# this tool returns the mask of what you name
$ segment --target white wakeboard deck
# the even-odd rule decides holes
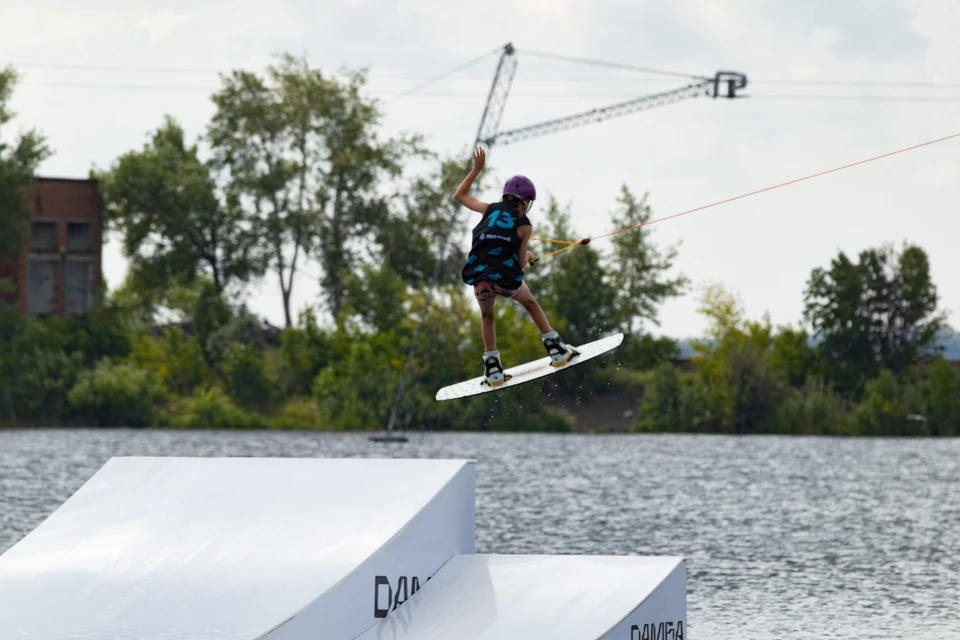
[[[392,594],[424,582],[456,553],[473,553],[475,522],[475,463],[452,460],[208,458],[113,458],[41,525],[0,557],[0,639],[169,640],[352,640],[386,616],[398,601]]]
[[[484,383],[484,376],[442,388],[436,394],[436,401],[443,401],[503,390],[565,370],[610,351],[620,345],[624,338],[623,334],[619,333],[575,348],[579,355],[562,367],[551,367],[549,355],[538,360],[511,368],[505,370],[505,374],[510,375],[510,379],[500,386],[492,387]]]
[[[384,620],[361,636],[357,640],[529,640],[558,638],[582,640],[640,640],[650,638],[687,638],[685,581],[686,573],[684,559],[677,557],[545,556],[515,555],[458,555],[451,559],[421,590]]]

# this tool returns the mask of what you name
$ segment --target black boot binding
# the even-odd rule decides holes
[[[544,345],[552,361],[550,366],[557,367],[564,366],[572,360],[575,356],[581,355],[575,349],[565,344],[559,336],[556,337],[544,339]]]
[[[497,387],[501,385],[511,378],[511,376],[505,374],[501,363],[497,356],[490,356],[484,360],[485,370],[485,380],[481,383],[493,387]],[[489,378],[492,374],[497,374],[498,372],[502,377],[498,380],[494,381],[490,381]]]

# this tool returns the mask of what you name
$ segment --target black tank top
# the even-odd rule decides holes
[[[461,274],[463,280],[468,286],[485,279],[506,289],[516,289],[520,287],[524,277],[521,261],[519,255],[521,240],[518,231],[520,227],[531,225],[529,219],[519,211],[519,203],[507,201],[494,203],[488,206],[479,223],[474,227],[472,248]]]

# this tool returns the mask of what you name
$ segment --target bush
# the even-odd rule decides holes
[[[891,436],[926,435],[926,428],[922,421],[908,419],[911,414],[909,404],[918,404],[918,397],[909,385],[903,385],[889,369],[883,369],[879,376],[868,381],[864,388],[863,399],[855,409],[861,435]]]
[[[92,370],[83,371],[67,397],[77,417],[101,426],[117,426],[142,427],[154,424],[154,404],[162,398],[162,385],[156,375],[129,362],[113,362],[105,358]]]
[[[680,372],[670,362],[665,362],[655,369],[650,383],[645,390],[644,400],[638,414],[634,430],[642,432],[670,432],[682,430],[683,401]]]
[[[0,315],[0,383],[0,420],[37,422],[47,420],[55,421],[66,416],[69,410],[66,398],[67,392],[75,384],[83,363],[83,353],[70,347],[71,339],[67,333],[56,330],[54,325],[10,313]]]
[[[803,388],[793,393],[781,406],[777,416],[777,429],[780,433],[806,435],[856,435],[857,426],[845,401],[819,378],[810,378]]]
[[[179,395],[190,395],[200,386],[211,379],[211,374],[204,358],[202,346],[196,338],[187,336],[178,326],[168,330],[160,340],[160,345],[166,367],[165,383],[170,390]]]
[[[316,403],[308,398],[297,398],[287,402],[276,416],[270,419],[268,428],[282,430],[319,430],[327,428],[320,420],[320,410]]]
[[[633,429],[638,432],[693,432],[697,433],[729,431],[729,427],[723,422],[726,398],[721,389],[711,388],[701,375],[682,372],[670,363],[663,363],[655,369],[649,382],[645,387],[644,398]]]
[[[217,387],[212,387],[197,393],[191,398],[181,402],[174,410],[170,420],[173,426],[184,428],[215,429],[257,429],[266,427],[266,421],[258,414],[247,412],[237,407],[229,397]]]
[[[929,434],[935,436],[960,436],[960,375],[955,368],[941,357],[935,360],[919,381],[917,390],[923,406],[919,412],[926,418]]]
[[[202,344],[209,361],[215,366],[221,365],[224,361],[231,346],[238,343],[254,347],[261,350],[267,346],[264,342],[262,328],[260,320],[242,306],[226,323],[212,331]],[[198,332],[198,339],[203,340],[202,334]]]
[[[231,397],[246,408],[257,407],[263,407],[269,402],[271,394],[271,383],[265,374],[263,353],[251,344],[231,343],[226,349],[221,369],[226,387]]]
[[[311,308],[301,313],[298,326],[285,329],[280,334],[281,345],[279,350],[280,360],[278,368],[278,385],[282,393],[289,396],[302,396],[311,394],[313,382],[320,371],[330,363],[328,337],[317,325],[315,314]]]
[[[399,381],[402,363],[394,354],[385,338],[378,336],[361,341],[345,340],[341,345],[342,357],[319,372],[314,382],[313,396],[320,408],[322,423],[335,430],[351,430],[378,429],[386,426]]]
[[[769,322],[757,323],[747,322],[744,330],[734,329],[725,334],[716,346],[706,350],[707,355],[698,359],[699,367],[698,373],[705,385],[708,395],[707,406],[719,421],[719,429],[724,432],[743,433],[760,433],[774,431],[774,419],[776,411],[787,396],[788,389],[784,372],[775,367],[771,359],[772,329]]]
[[[191,395],[197,387],[210,380],[211,376],[201,347],[197,339],[186,335],[180,327],[173,327],[166,330],[161,337],[154,339],[143,333],[132,340],[132,350],[130,358],[138,367],[149,370],[157,374],[171,392],[181,396]]]

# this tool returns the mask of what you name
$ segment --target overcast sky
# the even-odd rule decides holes
[[[261,71],[282,50],[304,54],[318,67],[370,67],[371,93],[385,99],[510,41],[519,49],[519,68],[502,124],[503,130],[683,85],[685,81],[536,58],[521,51],[527,49],[707,75],[726,69],[748,74],[750,99],[726,101],[697,98],[570,131],[493,149],[489,160],[499,177],[521,172],[535,180],[539,192],[569,204],[580,236],[610,231],[609,215],[621,184],[649,196],[658,217],[960,131],[960,3],[953,0],[706,0],[650,1],[490,0],[468,3],[426,0],[181,1],[153,3],[130,0],[4,2],[0,3],[0,64],[14,63],[25,76],[13,100],[18,125],[42,128],[57,153],[41,167],[42,176],[85,177],[92,166],[108,167],[119,154],[142,145],[167,112],[180,120],[192,137],[202,134],[212,112],[208,94],[218,86],[216,71],[240,67]],[[775,324],[799,322],[804,285],[812,268],[826,265],[839,249],[852,253],[883,243],[915,242],[929,253],[944,307],[959,312],[960,138],[656,225],[655,240],[664,245],[682,241],[676,267],[696,284],[721,281],[739,293],[751,318],[769,312]],[[498,56],[493,55],[449,79],[385,105],[387,132],[423,132],[434,151],[465,152],[475,133]],[[701,334],[705,322],[697,315],[695,291],[662,307],[660,332],[679,337]],[[249,298],[252,309],[281,325],[280,289],[269,279]],[[111,286],[121,282],[125,267],[115,241],[107,247],[103,269]],[[941,86],[789,85],[783,81],[936,83]],[[306,276],[297,283],[296,306],[316,302],[317,286]],[[181,70],[173,72],[52,68],[44,65],[110,66]],[[861,99],[895,96],[910,100]],[[536,293],[536,274],[528,280]]]

